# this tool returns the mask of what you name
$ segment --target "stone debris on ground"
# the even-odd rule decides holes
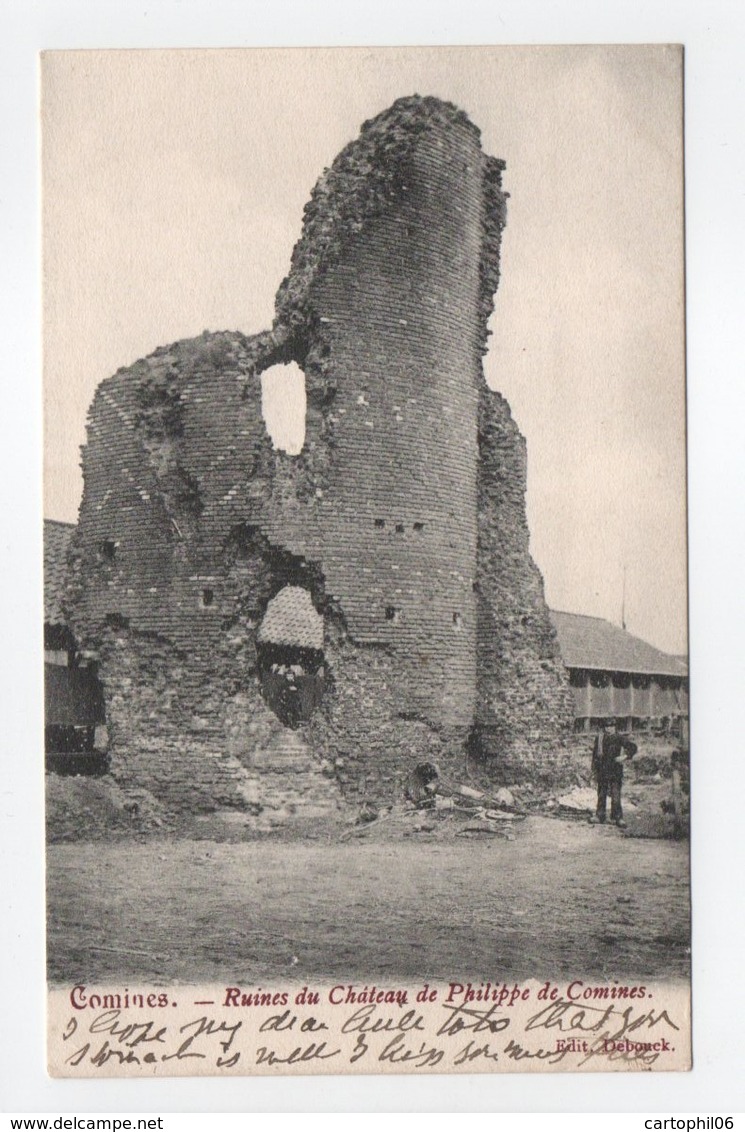
[[[511,824],[524,820],[526,813],[517,811],[517,802],[512,790],[502,787],[491,795],[475,787],[460,783],[450,784],[431,774],[436,768],[427,765],[425,774],[420,767],[410,776],[404,791],[404,801],[376,812],[372,807],[365,805],[360,809],[353,826],[342,834],[343,840],[349,837],[377,839],[379,834],[387,839],[425,834],[445,840],[460,836],[515,838]]]
[[[586,814],[595,812],[597,805],[597,790],[592,787],[578,787],[554,800],[560,810],[574,814]],[[635,810],[635,804],[628,798],[623,800],[624,810]]]
[[[457,790],[458,794],[463,798],[476,800],[480,800],[484,798],[484,793],[481,791],[465,785],[458,785]]]
[[[296,813],[282,810],[283,794],[279,791],[275,806],[221,807],[187,816],[169,811],[145,789],[119,783],[111,776],[47,775],[47,826],[49,842],[152,836],[222,841],[243,841],[265,836],[334,841],[361,838],[378,841],[408,838],[450,840],[457,836],[514,838],[515,824],[528,816],[549,815],[570,823],[590,817],[596,810],[597,794],[593,785],[580,785],[557,797],[526,783],[490,788],[471,779],[471,784],[431,775],[438,767],[429,763],[418,792],[403,786],[399,801],[385,807],[368,799],[356,807],[339,808],[330,816],[323,807],[298,807]],[[669,779],[657,782],[644,777],[624,785],[623,804],[628,826],[625,837],[664,838],[685,836],[688,824],[688,795],[682,797],[682,818],[674,818]],[[292,736],[304,757],[308,757],[299,736]],[[324,767],[318,766],[317,778],[323,778]]]
[[[108,839],[112,837],[139,834],[162,834],[172,832],[174,825],[171,814],[147,790],[140,788],[124,788],[108,775],[99,776],[46,774],[46,821],[48,842]]]
[[[565,811],[585,813],[594,813],[597,805],[597,791],[591,787],[578,787],[554,800],[556,805]]]

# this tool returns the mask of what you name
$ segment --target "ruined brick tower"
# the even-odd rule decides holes
[[[505,215],[500,162],[483,154],[477,130],[460,111],[433,98],[402,98],[363,128],[314,188],[288,276],[279,289],[273,330],[250,338],[237,333],[209,334],[165,348],[101,384],[92,405],[83,464],[85,487],[72,559],[69,612],[78,640],[96,656],[108,704],[112,774],[152,790],[174,807],[240,806],[272,822],[333,807],[339,795],[392,801],[414,764],[434,758],[445,773],[461,773],[468,750],[505,781],[548,774],[571,717],[568,692],[538,573],[529,556],[525,506],[525,448],[504,400],[485,386],[482,365]],[[307,399],[305,443],[296,457],[273,448],[262,417],[260,375],[292,361],[304,371]]]

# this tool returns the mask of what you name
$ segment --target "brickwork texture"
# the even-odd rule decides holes
[[[571,700],[539,573],[530,557],[525,512],[526,450],[505,400],[487,388],[482,370],[505,216],[501,162],[483,154],[477,129],[455,106],[418,96],[400,100],[368,124],[317,182],[287,277],[278,290],[273,328],[253,337],[225,331],[166,346],[102,383],[90,408],[80,520],[71,547],[66,611],[81,648],[95,655],[105,691],[112,773],[120,783],[147,789],[176,810],[245,809],[263,829],[356,802],[393,802],[416,764],[434,760],[444,775],[462,778],[468,758],[505,783],[553,776],[570,728]],[[305,374],[307,409],[304,447],[295,457],[273,447],[261,413],[261,374],[292,360]],[[305,589],[323,622],[323,649],[315,627],[272,634],[266,607],[286,586]],[[299,700],[290,726],[273,709],[268,687]]]

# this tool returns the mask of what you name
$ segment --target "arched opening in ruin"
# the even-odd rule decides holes
[[[323,616],[316,610],[310,592],[302,586],[286,585],[269,602],[257,634],[257,662],[262,697],[284,725],[293,728],[310,719],[323,698],[325,677],[323,644],[324,634]]]
[[[274,364],[261,373],[262,403],[262,413],[268,434],[275,448],[291,455],[298,455],[302,450],[305,440],[307,400],[306,396],[305,375],[295,361],[284,364]]]

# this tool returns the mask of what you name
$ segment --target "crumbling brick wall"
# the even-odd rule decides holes
[[[498,394],[484,388],[480,399],[478,425],[480,456],[479,472],[478,625],[478,686],[473,748],[499,781],[513,783],[524,781],[557,782],[566,771],[564,752],[573,717],[573,704],[565,668],[545,601],[543,580],[530,555],[525,503],[527,460],[526,444],[512,417],[506,400]]]
[[[315,187],[288,276],[278,291],[274,326],[263,334],[218,333],[166,347],[102,383],[91,408],[83,465],[85,489],[72,556],[69,614],[80,645],[96,654],[107,696],[112,773],[122,781],[138,782],[180,809],[228,805],[283,814],[298,808],[334,809],[339,796],[391,800],[416,762],[433,759],[455,775],[474,746],[512,773],[559,744],[566,724],[560,666],[538,574],[529,557],[525,519],[524,445],[502,401],[485,386],[481,361],[499,268],[499,241],[506,214],[499,162],[482,154],[478,131],[459,110],[435,99],[404,98],[364,127]],[[289,733],[262,699],[256,637],[267,604],[285,585],[304,586],[324,619],[325,695],[312,716]],[[305,372],[307,408],[304,450],[294,457],[273,448],[262,419],[260,376],[271,367],[292,360]]]

